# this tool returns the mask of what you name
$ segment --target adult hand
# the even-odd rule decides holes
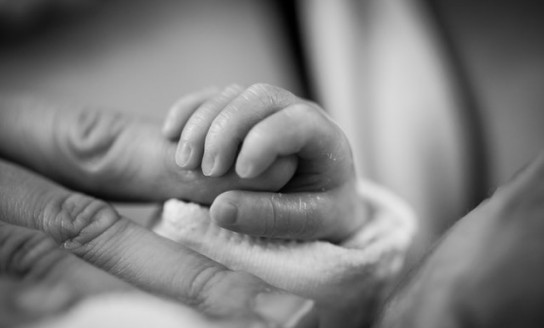
[[[173,165],[173,148],[159,136],[158,126],[131,121],[104,111],[68,108],[64,109],[27,99],[3,100],[0,112],[0,155],[18,164],[0,160],[0,220],[7,224],[0,226],[2,244],[15,247],[1,247],[1,273],[20,279],[45,279],[64,267],[56,264],[69,262],[66,272],[82,272],[93,266],[85,265],[85,261],[105,271],[119,279],[106,278],[121,289],[127,286],[118,279],[123,280],[140,289],[177,300],[213,315],[255,316],[254,304],[257,296],[272,289],[253,276],[239,272],[234,272],[177,244],[164,239],[122,217],[108,204],[96,198],[70,190],[67,186],[112,199],[158,201],[173,197],[179,197],[195,201],[208,202],[217,194],[232,187],[278,189],[288,178],[293,166],[289,161],[280,162],[261,178],[244,181],[233,175],[218,179],[207,178],[195,172],[181,172]],[[83,260],[63,260],[68,253],[64,251],[60,257],[56,251],[58,245]],[[34,233],[22,232],[12,225],[32,228]],[[92,279],[81,279],[74,285],[91,284]],[[50,177],[66,185],[62,186],[45,177]],[[32,172],[20,165],[33,169],[43,175]],[[43,232],[36,235],[34,229]]]
[[[443,240],[395,297],[386,310],[380,327],[424,328],[429,327],[491,327],[544,327],[544,313],[541,308],[544,301],[544,223],[544,155],[541,155],[511,181],[499,189],[492,197],[466,216],[448,232]]]
[[[78,258],[65,250],[60,249],[52,238],[41,232],[0,222],[0,307],[0,326],[5,327],[23,326],[28,327],[86,327],[92,322],[92,326],[111,327],[125,326],[136,327],[148,327],[152,325],[163,327],[173,327],[186,326],[200,328],[268,327],[260,318],[242,317],[220,318],[207,317],[179,303],[136,290],[136,288]]]

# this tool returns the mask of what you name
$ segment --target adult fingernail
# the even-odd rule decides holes
[[[192,148],[188,142],[182,142],[181,145],[176,153],[176,157],[175,158],[176,164],[182,168],[185,168],[189,162],[193,151]]]
[[[217,224],[221,226],[226,226],[233,225],[236,221],[237,217],[238,209],[236,205],[229,202],[221,202],[212,206],[210,214]]]
[[[217,161],[217,156],[209,155],[210,154],[205,154],[201,165],[202,171],[205,176],[212,176],[215,172]]]

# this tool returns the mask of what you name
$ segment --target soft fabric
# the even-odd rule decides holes
[[[321,312],[335,320],[344,315],[344,309],[353,309],[353,304],[360,306],[380,297],[381,291],[402,267],[403,259],[415,229],[415,219],[410,209],[399,199],[383,188],[366,182],[359,182],[359,191],[361,200],[371,204],[375,208],[374,214],[363,227],[350,238],[338,245],[323,241],[305,242],[263,238],[245,235],[220,228],[211,221],[208,208],[178,200],[170,200],[165,203],[161,219],[154,228],[155,232],[165,237],[178,242],[234,270],[242,270],[253,274],[276,287],[314,301]]]

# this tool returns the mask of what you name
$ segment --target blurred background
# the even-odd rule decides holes
[[[0,88],[4,91],[23,91],[51,95],[161,120],[170,106],[181,95],[212,85],[222,87],[234,82],[244,85],[261,82],[277,85],[318,102],[337,120],[351,140],[359,176],[385,184],[409,201],[421,219],[421,230],[412,253],[416,257],[448,227],[486,197],[540,151],[544,137],[544,6],[537,1],[403,0],[157,0],[153,1],[139,0],[0,0]],[[136,219],[148,216],[155,206],[118,204],[121,213]]]

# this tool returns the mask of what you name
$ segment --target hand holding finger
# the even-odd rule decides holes
[[[252,190],[278,190],[289,180],[294,171],[295,166],[292,160],[286,160],[270,168],[265,174],[254,179],[241,179],[233,172],[219,178],[207,178],[198,170],[182,170],[175,163],[176,144],[161,135],[159,125],[149,121],[135,120],[113,112],[79,107],[68,104],[61,105],[29,97],[4,97],[0,103],[0,155],[43,174],[70,187],[105,198],[125,201],[129,200],[158,201],[174,197],[209,204],[220,193],[233,188]]]
[[[205,152],[220,159],[222,169],[217,174],[223,174],[223,170],[234,163],[233,158],[237,155],[235,169],[237,175],[245,179],[254,179],[270,168],[287,158],[296,159],[297,167],[296,173],[282,189],[280,193],[229,191],[216,198],[211,208],[211,215],[218,224],[226,228],[253,235],[286,238],[322,238],[338,241],[350,234],[365,222],[367,209],[356,198],[353,163],[348,142],[341,130],[318,106],[298,98],[289,92],[273,86],[257,84],[242,92],[219,112],[207,132]]]

